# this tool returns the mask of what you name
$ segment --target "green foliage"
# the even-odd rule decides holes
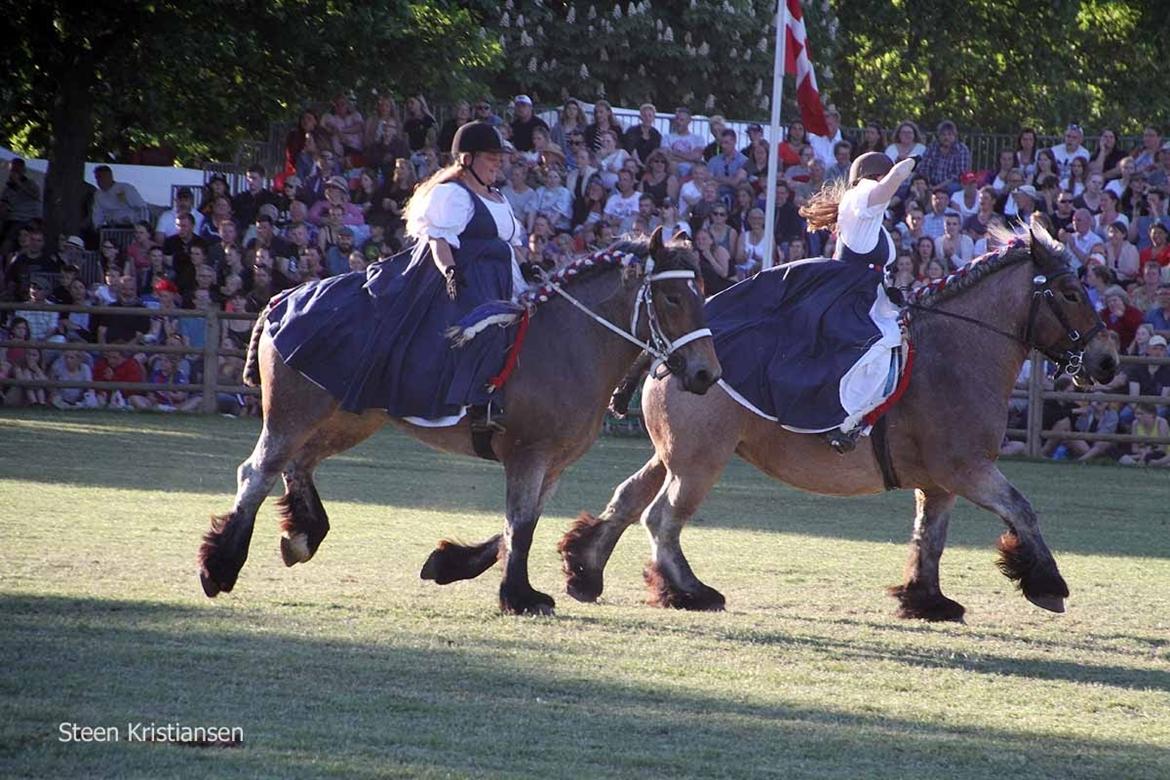
[[[230,159],[241,139],[267,137],[269,122],[290,117],[301,105],[326,98],[337,90],[354,90],[364,97],[377,90],[403,95],[422,91],[447,95],[469,94],[475,89],[469,73],[493,66],[498,46],[486,37],[468,11],[451,3],[411,3],[400,0],[365,0],[346,4],[327,0],[291,0],[241,3],[234,0],[206,0],[196,3],[101,0],[91,3],[13,3],[7,18],[22,33],[11,38],[15,45],[0,52],[0,67],[13,77],[0,84],[0,107],[7,119],[7,140],[31,155],[48,152],[55,134],[69,129],[52,127],[50,110],[60,85],[67,79],[91,79],[95,97],[90,155],[123,154],[138,146],[160,144],[174,147],[185,161],[201,157]]]

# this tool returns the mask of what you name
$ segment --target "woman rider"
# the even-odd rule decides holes
[[[836,227],[838,236],[834,262],[821,259],[796,262],[762,272],[709,300],[707,310],[723,372],[722,386],[741,404],[795,432],[824,433],[830,445],[839,452],[851,451],[865,415],[891,393],[892,355],[902,340],[897,323],[898,311],[886,293],[888,270],[895,262],[894,242],[882,224],[890,200],[917,163],[911,157],[894,165],[885,154],[871,152],[859,156],[851,166],[848,186],[841,184],[821,189],[802,210],[810,231]]]
[[[513,250],[523,242],[523,232],[508,203],[495,187],[505,150],[498,132],[486,122],[470,122],[457,129],[452,145],[453,163],[420,186],[409,202],[404,215],[408,234],[418,241],[412,250],[370,266],[366,272],[352,272],[296,288],[271,306],[267,326],[275,348],[285,362],[333,394],[345,410],[385,409],[390,415],[431,427],[453,425],[469,412],[474,423],[498,427],[498,410],[492,411],[486,381],[501,368],[509,336],[502,328],[489,327],[463,346],[453,349],[444,332],[482,303],[511,299],[525,288]]]

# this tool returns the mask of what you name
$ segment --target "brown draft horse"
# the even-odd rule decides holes
[[[1028,502],[996,467],[1013,383],[1031,346],[1066,367],[1078,383],[1108,382],[1116,372],[1119,357],[1068,261],[1067,251],[1038,226],[1027,241],[1016,239],[1000,252],[980,260],[942,286],[924,292],[912,304],[909,331],[918,353],[904,397],[888,413],[888,449],[899,487],[915,489],[917,509],[904,583],[888,590],[899,602],[899,617],[962,621],[965,607],[941,594],[939,571],[949,517],[958,495],[998,515],[1007,526],[999,541],[999,567],[1036,606],[1062,613],[1068,591]],[[735,453],[773,478],[810,492],[842,496],[882,492],[883,477],[872,447],[865,446],[841,457],[818,436],[792,433],[746,410],[721,389],[702,398],[681,394],[675,382],[650,379],[643,388],[643,412],[656,451],[649,461],[617,488],[605,511],[596,518],[583,513],[560,543],[569,594],[580,601],[594,601],[603,590],[603,570],[622,532],[640,517],[651,538],[651,560],[644,574],[655,605],[689,609],[722,610],[725,597],[696,578],[681,549],[678,536]]]
[[[704,393],[719,379],[720,370],[709,334],[704,338],[704,304],[693,282],[699,263],[688,242],[663,242],[660,228],[649,241],[620,244],[595,257],[625,257],[627,264],[581,262],[559,280],[596,318],[555,295],[533,313],[520,361],[506,386],[507,430],[494,436],[491,446],[506,476],[506,521],[502,544],[469,551],[452,546],[437,552],[424,571],[424,577],[447,583],[449,565],[490,567],[500,555],[506,562],[499,594],[500,608],[507,613],[550,613],[555,601],[529,585],[527,557],[541,509],[563,471],[586,452],[601,430],[610,393],[642,349],[604,328],[601,320],[669,353],[666,364],[689,392]],[[447,452],[474,456],[467,420],[446,428],[419,427],[375,409],[356,414],[343,411],[331,395],[282,362],[264,329],[265,313],[258,320],[249,349],[246,375],[260,372],[264,417],[263,428],[252,454],[238,468],[238,489],[231,513],[214,517],[199,552],[199,577],[208,597],[232,590],[247,556],[257,510],[280,475],[287,491],[280,501],[282,528],[281,551],[286,566],[311,560],[330,527],[313,479],[314,470],[325,458],[356,446],[390,421],[423,443]]]

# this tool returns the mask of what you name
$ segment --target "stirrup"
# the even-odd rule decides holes
[[[480,432],[502,433],[506,431],[504,420],[503,410],[491,402],[486,404],[470,406],[468,410],[469,423],[472,430]]]
[[[853,451],[856,447],[856,444],[860,434],[860,428],[855,429],[847,433],[838,428],[824,433],[822,436],[828,445],[839,455],[843,455]]]

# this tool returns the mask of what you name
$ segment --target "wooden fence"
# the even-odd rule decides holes
[[[79,312],[95,317],[112,316],[137,316],[179,318],[202,318],[204,322],[204,345],[200,348],[151,344],[96,344],[83,342],[29,341],[0,340],[0,348],[37,348],[45,352],[82,351],[90,353],[115,352],[132,352],[136,354],[180,354],[202,358],[203,378],[202,384],[177,384],[133,383],[0,379],[0,387],[61,388],[80,388],[97,390],[202,392],[202,413],[216,412],[218,394],[257,395],[258,389],[239,385],[222,385],[218,383],[220,357],[245,357],[244,350],[221,348],[222,324],[228,320],[255,320],[254,314],[188,310],[169,310],[163,315],[159,309],[139,308],[69,306],[23,303],[0,303],[0,318],[8,311],[52,311],[64,314]],[[1044,402],[1084,402],[1095,400],[1125,404],[1143,402],[1170,406],[1170,397],[1054,391],[1045,388],[1044,360],[1033,352],[1029,387],[1013,391],[1013,398],[1028,400],[1026,428],[1009,428],[1008,434],[1025,442],[1027,455],[1038,457],[1046,439],[1100,441],[1170,445],[1170,438],[1146,437],[1130,434],[1042,430]],[[642,432],[640,421],[632,419],[626,422],[611,420],[606,426],[607,432],[625,434]],[[1170,365],[1170,358],[1122,356],[1123,365]],[[631,403],[631,412],[636,418],[638,406]]]

